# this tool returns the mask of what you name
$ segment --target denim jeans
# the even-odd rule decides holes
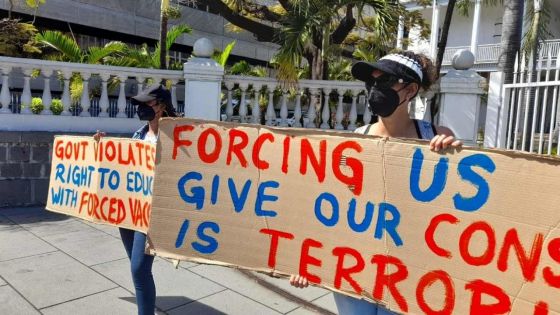
[[[335,301],[338,311],[339,315],[395,315],[397,314],[387,309],[380,305],[373,303],[367,301],[362,299],[358,299],[338,293],[334,293],[334,297]]]
[[[138,311],[138,315],[153,315],[155,311],[156,290],[152,272],[152,265],[155,257],[144,253],[146,241],[146,235],[140,232],[122,228],[119,228],[121,238],[130,261],[132,277],[135,288]]]

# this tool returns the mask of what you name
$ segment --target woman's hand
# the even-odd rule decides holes
[[[97,130],[95,134],[93,135],[93,139],[98,142],[102,139],[101,138],[105,136],[107,134],[104,132],[100,132],[102,131]]]
[[[299,275],[291,275],[290,278],[290,284],[295,287],[298,288],[305,288],[309,286],[309,282],[308,282],[307,278],[304,277]]]
[[[449,146],[457,148],[457,147],[461,147],[462,145],[463,144],[461,140],[457,140],[453,135],[439,134],[435,136],[434,137],[430,142],[430,150],[437,152],[443,149],[445,149],[449,147]]]

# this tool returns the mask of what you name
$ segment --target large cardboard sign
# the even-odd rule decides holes
[[[514,153],[466,148],[457,151],[431,152],[425,142],[384,139],[354,134],[297,129],[278,129],[261,126],[240,125],[183,119],[164,119],[161,123],[151,222],[148,233],[150,253],[166,257],[246,268],[277,275],[302,274],[314,283],[348,294],[373,299],[400,313],[425,314],[557,314],[560,310],[560,196],[559,192],[560,169],[558,160]]]
[[[89,221],[123,227],[143,232],[147,231],[150,218],[155,159],[155,145],[147,142],[137,140],[105,137],[98,142],[91,137],[63,136],[58,136],[54,139],[49,190],[46,208],[51,211],[62,213],[81,218]]]

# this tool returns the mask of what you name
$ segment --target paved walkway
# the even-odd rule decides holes
[[[42,208],[0,208],[0,314],[136,314],[136,309],[133,286],[129,272],[129,263],[116,228],[102,225],[90,224],[80,220],[46,211]],[[300,315],[336,312],[332,293],[324,289],[312,287],[303,290],[290,287],[287,280],[270,278],[264,275],[221,267],[182,262],[177,270],[165,259],[156,258],[153,268],[157,291],[157,302],[158,314],[283,314]]]

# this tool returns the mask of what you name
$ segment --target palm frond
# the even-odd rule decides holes
[[[91,64],[95,64],[102,63],[105,58],[118,53],[123,53],[127,50],[127,45],[119,41],[113,41],[108,43],[102,47],[92,47],[88,49],[86,59],[87,63]]]
[[[185,24],[179,24],[173,26],[168,30],[166,38],[166,50],[169,51],[170,47],[174,44],[179,36],[183,34],[187,34],[192,32],[192,28]]]
[[[219,63],[222,67],[226,65],[227,61],[228,60],[231,53],[236,44],[236,41],[232,41],[226,46],[222,52],[213,56],[214,60]]]
[[[36,35],[36,40],[44,45],[48,46],[53,48],[62,54],[63,58],[67,61],[74,62],[81,62],[83,58],[83,53],[82,51],[74,39],[66,35],[59,31],[45,31]]]

